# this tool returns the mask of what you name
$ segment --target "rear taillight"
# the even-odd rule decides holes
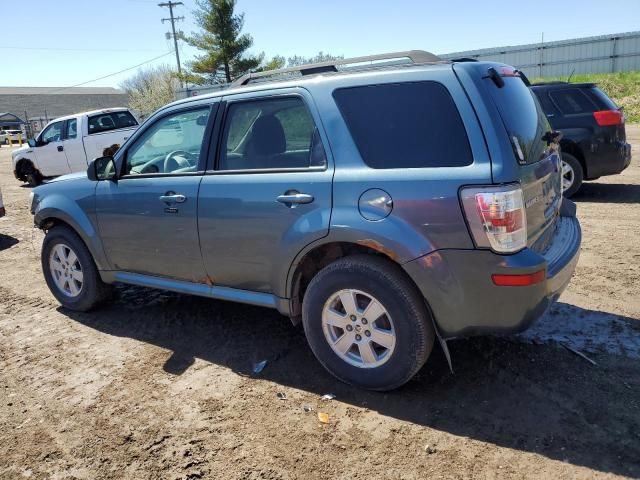
[[[618,110],[604,110],[602,111],[597,111],[593,113],[596,123],[600,126],[609,126],[620,125],[624,123],[624,116],[622,112]]]
[[[526,247],[527,238],[526,215],[522,190],[518,185],[495,187],[476,187],[463,189],[460,194],[465,214],[475,242],[478,247],[490,248],[499,253],[513,253]]]

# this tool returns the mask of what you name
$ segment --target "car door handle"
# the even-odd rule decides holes
[[[314,201],[314,197],[311,195],[303,193],[299,193],[295,193],[285,194],[281,195],[276,198],[277,201],[286,205],[291,206],[299,204],[308,204]]]
[[[57,150],[60,152],[61,152],[65,149],[64,148],[62,145],[58,145],[60,146],[57,146]]]
[[[159,197],[159,200],[166,203],[183,203],[186,201],[186,197],[184,195],[180,194],[167,194]]]
[[[548,118],[551,118],[555,116],[553,113],[550,113],[546,115]]]

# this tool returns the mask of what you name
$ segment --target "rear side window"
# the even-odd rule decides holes
[[[428,81],[406,83],[373,85],[340,89],[334,91],[333,95],[363,160],[369,167],[378,169],[440,167],[453,167],[471,165],[473,158],[464,125],[453,100],[447,89],[440,83]]]
[[[594,104],[580,89],[576,88],[572,89],[563,89],[550,92],[550,96],[560,111],[564,114],[574,114],[591,113],[597,110],[596,106]]]
[[[218,170],[288,169],[295,168],[323,167],[326,163],[326,156],[317,129],[309,112],[302,99],[297,97],[282,97],[271,99],[231,103],[227,110],[221,151],[219,158]]]
[[[96,115],[89,117],[88,122],[89,134],[99,133],[117,129],[126,128],[138,125],[138,123],[130,112],[126,111],[121,111],[119,112],[113,112]]]

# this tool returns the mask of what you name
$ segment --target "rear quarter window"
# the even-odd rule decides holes
[[[575,88],[570,89],[563,89],[555,91],[551,91],[549,94],[551,98],[561,112],[566,115],[576,114],[591,113],[597,110],[596,106],[581,89]]]
[[[339,89],[334,91],[333,96],[364,162],[371,168],[380,169],[438,167],[457,167],[469,165],[474,161],[462,119],[448,90],[441,83],[426,81],[405,83],[372,85]]]

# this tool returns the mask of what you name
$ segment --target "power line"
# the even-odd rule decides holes
[[[172,54],[173,52],[170,51],[161,55],[145,61],[141,63],[107,75],[94,79],[77,84],[71,86],[63,87],[52,90],[46,93],[55,93],[64,90],[81,86],[90,83],[114,76],[139,67],[152,62],[159,59]]]
[[[162,23],[166,21],[170,21],[171,23],[176,59],[177,63],[178,73],[180,77],[180,82],[182,86],[181,67],[176,33],[175,26],[175,22],[184,20],[184,17],[174,17],[173,6],[184,5],[183,2],[174,2],[170,0],[164,3],[159,3],[158,6],[163,7],[168,7],[170,14],[170,18],[165,18],[161,19]]]
[[[64,48],[42,47],[18,47],[0,46],[0,49],[17,50],[32,50],[55,51],[85,52],[130,52],[132,49],[100,49],[78,48]],[[136,49],[136,51],[155,52],[158,50],[154,50],[146,49],[146,50]]]

